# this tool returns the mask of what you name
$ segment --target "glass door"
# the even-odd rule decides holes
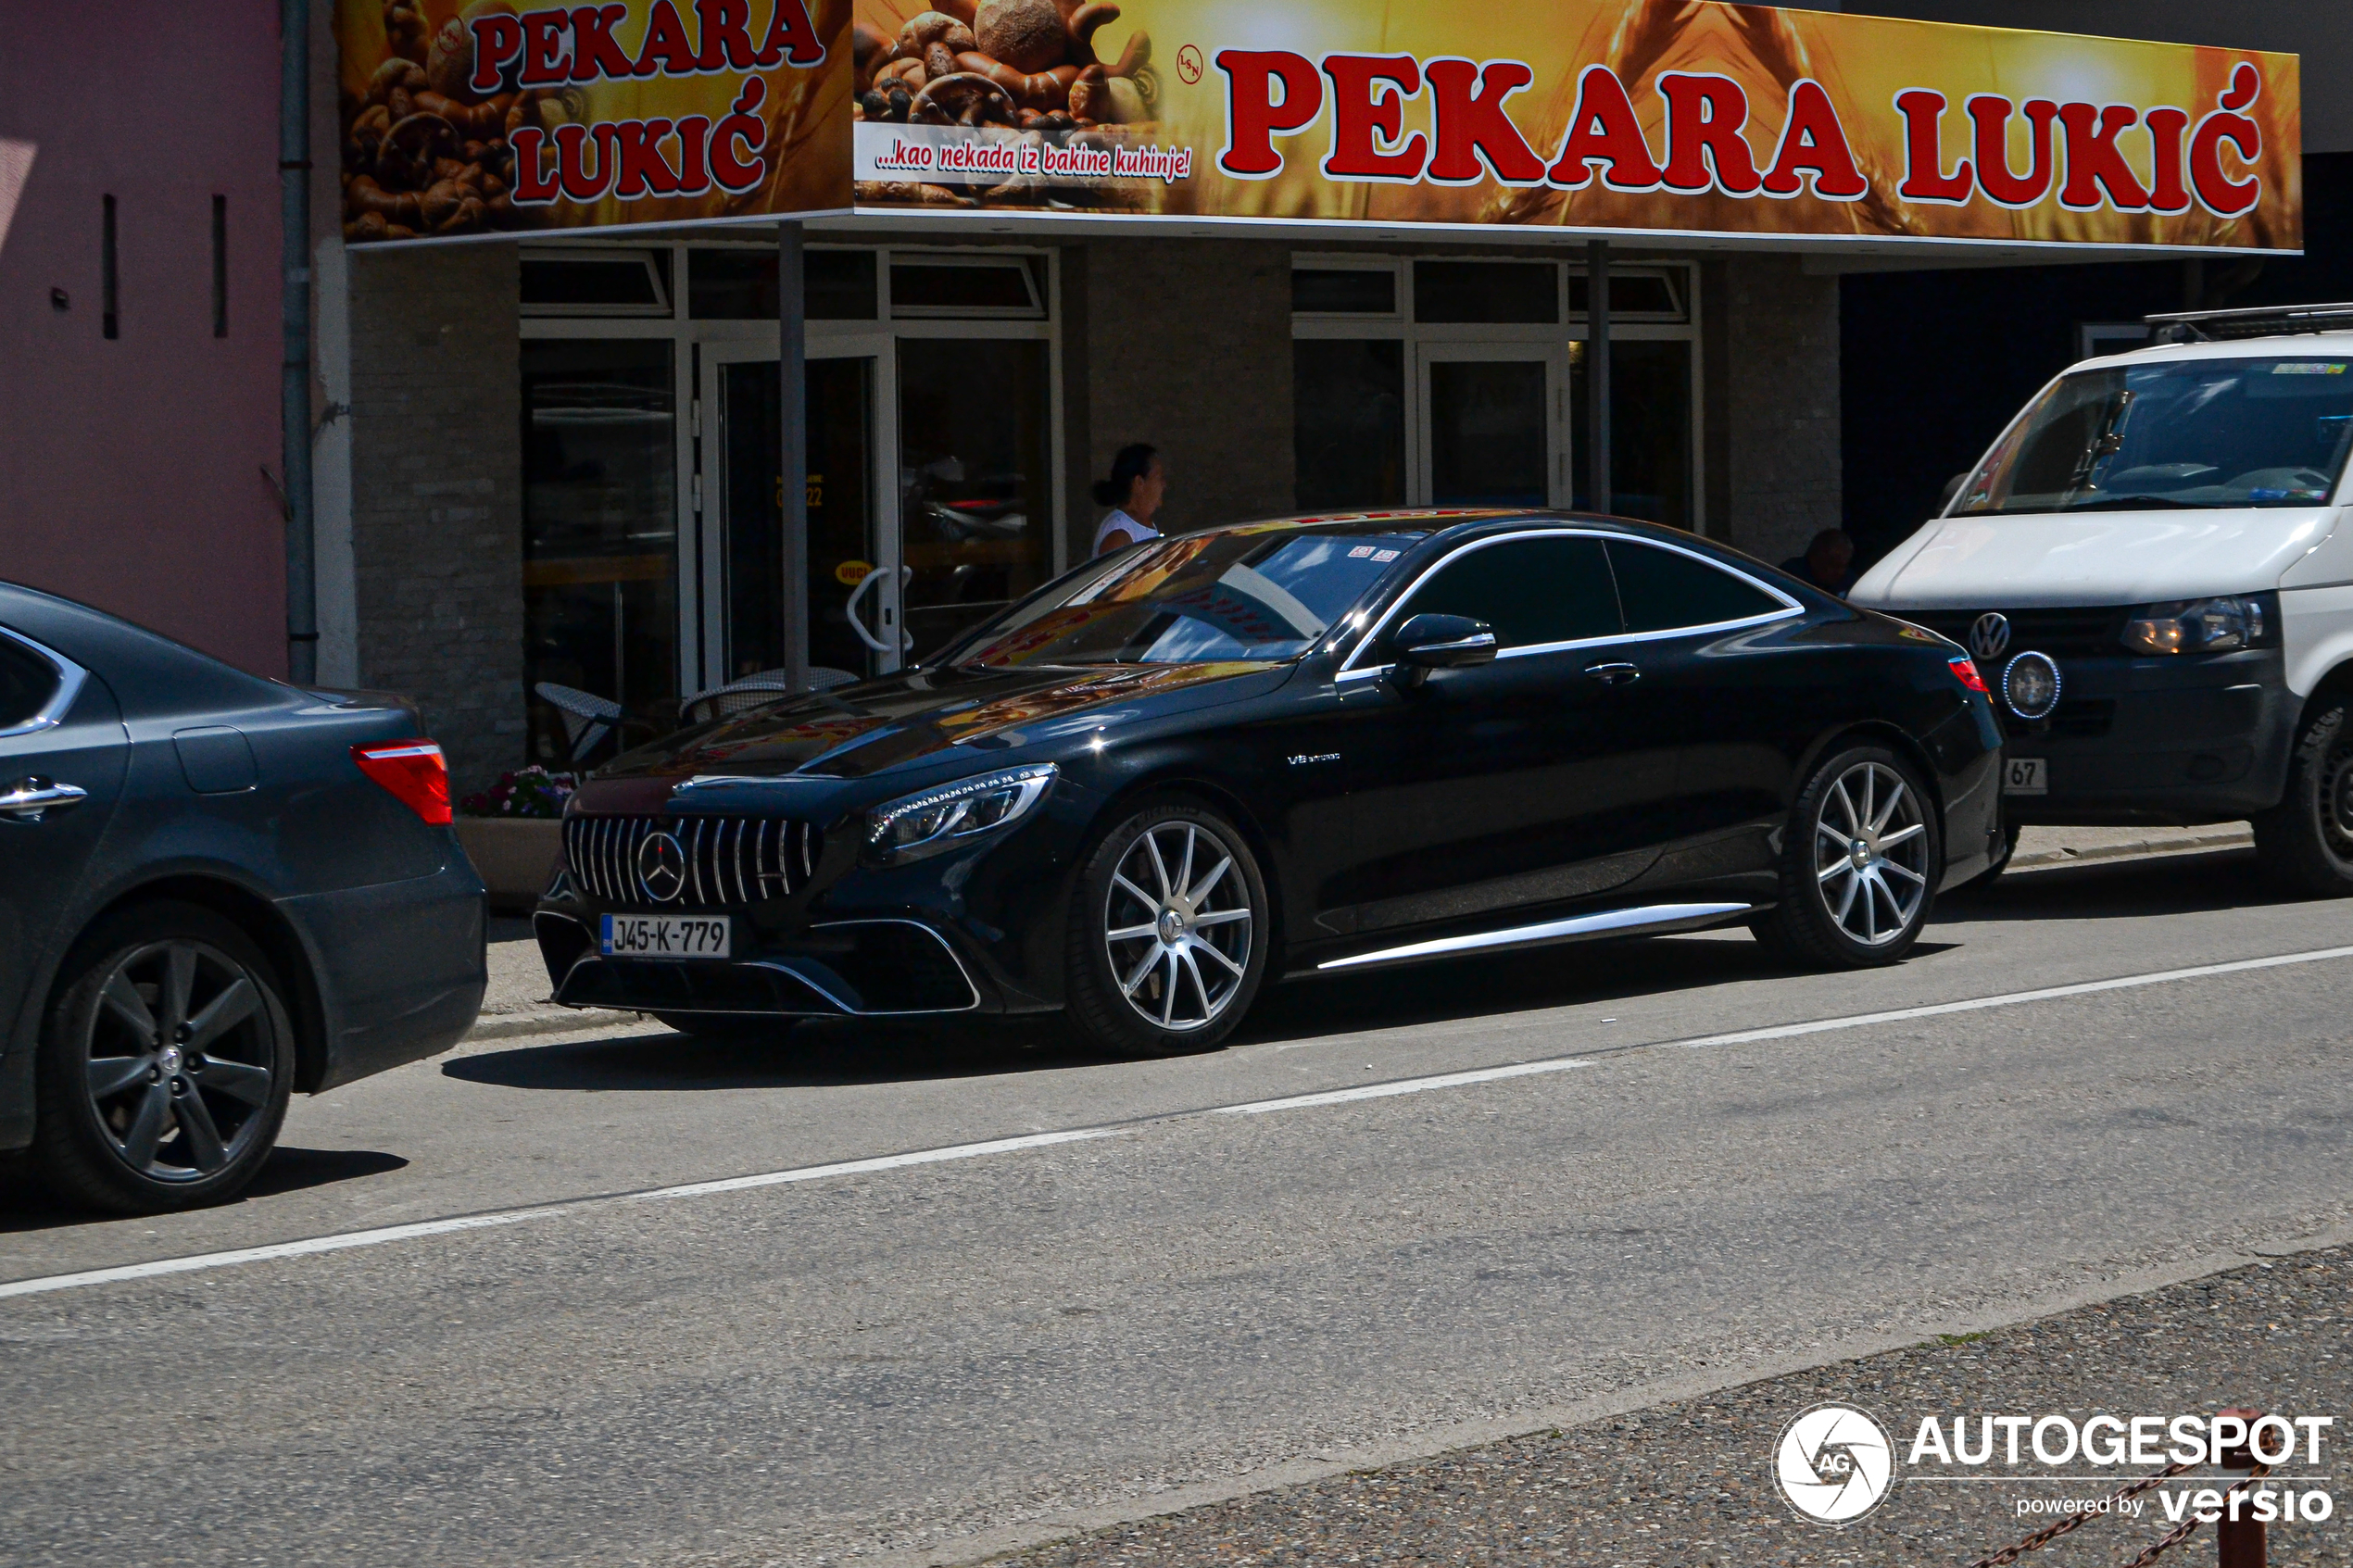
[[[678,696],[678,545],[676,517],[676,419],[673,346],[668,339],[527,339],[522,343],[524,666],[528,759],[560,771],[597,765],[673,727]]]
[[[807,358],[807,477],[810,659],[812,669],[864,677],[898,669],[908,646],[902,619],[896,497],[883,456],[892,448],[887,344],[814,345]],[[702,471],[709,641],[719,653],[711,685],[777,670],[784,664],[784,556],[778,362],[771,350],[720,344],[704,348],[704,408],[715,411],[715,429],[706,440]]]
[[[1539,342],[1446,342],[1416,345],[1417,393],[1421,416],[1415,475],[1416,504],[1440,506],[1545,507],[1566,503],[1567,487],[1565,354],[1559,345]]]

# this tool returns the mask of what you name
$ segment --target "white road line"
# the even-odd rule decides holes
[[[1209,1109],[1211,1113],[1250,1115],[1378,1098],[1563,1071],[1593,1064],[1585,1057],[1552,1059],[1412,1079],[1389,1081],[1373,1085]]]
[[[500,1226],[619,1204],[704,1196],[979,1158],[1038,1148],[1123,1135],[1144,1124],[1205,1114],[1250,1115],[1367,1100],[1554,1073],[1596,1064],[1588,1053],[1142,1118],[1137,1122],[1009,1137],[490,1213],[411,1223],[233,1250],[2,1283],[0,1299],[325,1253]],[[1957,1001],[1610,1049],[1607,1054],[1667,1047],[1695,1048],[1750,1043],[2353,957],[2353,946],[2186,968]]]
[[[2224,974],[2305,964],[2353,956],[2353,947],[2341,947],[2293,954],[2193,967],[1841,1018],[1756,1029],[1667,1043],[1692,1048],[1734,1045],[2074,997]]]

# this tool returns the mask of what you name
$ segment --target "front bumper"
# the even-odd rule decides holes
[[[2181,823],[2233,820],[2275,805],[2283,790],[2299,707],[2285,684],[2282,657],[2276,648],[2202,657],[2062,659],[2062,701],[2049,720],[2031,724],[2005,712],[2007,758],[2046,760],[2047,794],[2005,796],[2005,813],[2020,824]]]
[[[602,955],[598,935],[602,922],[544,907],[535,915],[535,930],[560,1005],[668,1013],[825,1017],[884,1017],[978,1011],[993,1000],[1001,1011],[1003,997],[985,995],[975,968],[939,931],[917,920],[885,918],[819,922],[794,938],[766,939],[746,920],[732,916],[735,931],[749,948],[727,960],[614,958]]]

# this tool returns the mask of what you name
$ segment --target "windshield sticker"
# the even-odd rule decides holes
[[[2343,375],[2347,368],[2346,362],[2285,361],[2275,364],[2271,372],[2274,375]]]

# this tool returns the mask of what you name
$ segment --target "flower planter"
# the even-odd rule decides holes
[[[545,888],[560,851],[561,824],[558,820],[458,816],[453,822],[462,847],[487,888],[492,908],[502,912],[525,912]]]

